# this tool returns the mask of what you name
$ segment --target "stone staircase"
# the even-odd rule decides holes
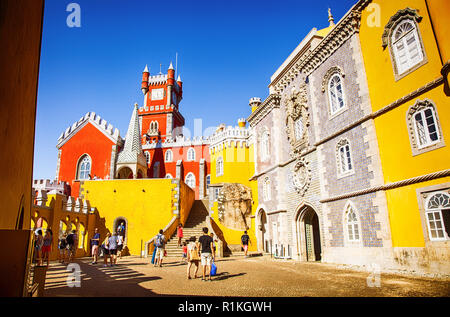
[[[208,215],[208,209],[205,207],[209,204],[208,200],[196,200],[193,205],[187,220],[183,227],[183,235],[182,242],[188,239],[194,235],[198,240],[201,235],[203,235],[202,228],[207,226],[206,222],[206,218]],[[181,259],[182,255],[182,247],[177,246],[178,240],[176,233],[176,231],[168,241],[166,245],[167,257],[177,257]]]

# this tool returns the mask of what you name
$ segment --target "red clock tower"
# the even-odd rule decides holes
[[[175,81],[175,71],[171,62],[167,74],[160,73],[151,77],[147,65],[143,71],[141,89],[144,94],[144,105],[139,108],[139,114],[141,130],[141,134],[144,142],[148,141],[155,142],[160,141],[164,142],[168,138],[173,139],[182,133],[182,127],[184,126],[185,120],[179,111],[179,104],[182,98],[182,83],[180,77]]]

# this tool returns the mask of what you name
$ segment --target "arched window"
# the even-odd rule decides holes
[[[304,132],[304,127],[303,122],[301,117],[294,122],[295,137],[297,141],[302,139]]]
[[[147,164],[150,164],[151,158],[151,156],[149,152],[147,151],[144,152],[145,155]]]
[[[271,200],[271,183],[269,178],[267,177],[266,177],[263,183],[263,195],[264,201],[268,201]]]
[[[221,156],[217,158],[216,163],[216,176],[222,176],[224,172],[223,158]]]
[[[195,161],[195,150],[193,148],[189,148],[188,152],[187,153],[187,160],[190,161]]]
[[[416,25],[413,20],[408,19],[399,23],[392,32],[391,42],[391,46],[398,75],[401,75],[418,64],[423,61],[424,57]]]
[[[206,188],[209,189],[211,176],[209,175],[207,175],[206,178]]]
[[[427,200],[425,214],[429,235],[430,240],[434,241],[445,240],[449,240],[450,228],[450,195],[444,192],[439,192],[434,194]]]
[[[160,170],[160,162],[158,161],[159,162],[155,162],[153,168],[153,178],[159,178]]]
[[[329,81],[328,86],[328,93],[329,97],[330,109],[332,115],[338,112],[345,107],[344,95],[343,82],[342,77],[337,73],[333,75],[332,75]]]
[[[79,161],[77,172],[78,178],[80,180],[84,180],[89,179],[89,176],[91,172],[91,160],[89,156],[88,155],[84,155]]]
[[[408,109],[407,116],[407,121],[409,134],[413,155],[417,155],[429,151],[445,146],[443,139],[442,131],[435,105],[431,100],[427,99],[423,101],[417,100],[415,104]]]
[[[173,154],[171,150],[170,149],[166,151],[165,156],[165,161],[168,162],[172,162],[173,158]]]
[[[268,131],[266,130],[262,133],[261,138],[261,152],[260,152],[262,160],[265,160],[269,159],[270,155],[270,135]]]
[[[360,240],[360,236],[359,223],[356,213],[353,206],[349,203],[346,209],[346,219],[347,233],[348,241],[358,241]]]
[[[338,169],[338,173],[341,175],[345,175],[349,174],[353,172],[353,165],[351,156],[350,145],[348,141],[344,139],[340,141],[337,145],[337,153]]]
[[[185,179],[185,183],[190,187],[194,189],[196,185],[196,181],[195,176],[193,173],[188,173]]]
[[[439,134],[437,128],[437,121],[432,107],[427,107],[418,111],[414,114],[413,119],[415,130],[416,138],[418,142],[418,147],[422,148],[433,144],[439,142]]]

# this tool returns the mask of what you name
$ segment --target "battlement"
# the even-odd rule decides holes
[[[183,136],[177,136],[175,139],[168,137],[163,141],[165,142],[159,141],[147,140],[146,143],[142,144],[142,149],[145,150],[159,148],[182,147],[208,145],[210,144],[209,137],[205,137],[201,136],[191,138]]]
[[[88,112],[76,122],[75,122],[70,126],[62,133],[58,139],[57,148],[59,148],[72,136],[89,122],[95,126],[115,143],[119,143],[123,142],[122,138],[120,137],[120,133],[118,129],[114,128],[112,124],[107,124],[109,123],[94,112]]]
[[[250,130],[242,126],[229,126],[225,127],[222,123],[218,128],[214,134],[209,138],[210,144],[210,154],[211,154],[224,148],[225,147],[229,147],[232,143],[236,146],[244,147],[242,146],[248,147],[250,144]]]
[[[84,200],[81,198],[76,198],[71,196],[67,196],[58,192],[57,190],[53,190],[49,191],[42,189],[36,191],[32,191],[32,200],[34,208],[52,208],[51,204],[50,206],[51,201],[48,196],[51,195],[60,195],[62,203],[62,205],[57,207],[61,207],[61,211],[68,212],[81,213],[88,214],[91,210],[91,206],[89,200]]]
[[[158,74],[156,75],[149,76],[148,82],[149,86],[163,85],[163,84],[167,83],[168,74]]]
[[[63,195],[65,187],[65,182],[59,182],[56,180],[44,179],[40,179],[38,180],[33,180],[33,184],[32,187],[35,191],[44,190],[48,192],[54,190]]]

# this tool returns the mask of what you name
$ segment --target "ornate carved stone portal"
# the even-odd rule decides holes
[[[219,221],[228,228],[236,230],[246,230],[250,228],[251,221],[250,217],[252,208],[252,193],[251,189],[241,184],[235,183],[225,183],[220,192],[218,199],[218,207]]]

